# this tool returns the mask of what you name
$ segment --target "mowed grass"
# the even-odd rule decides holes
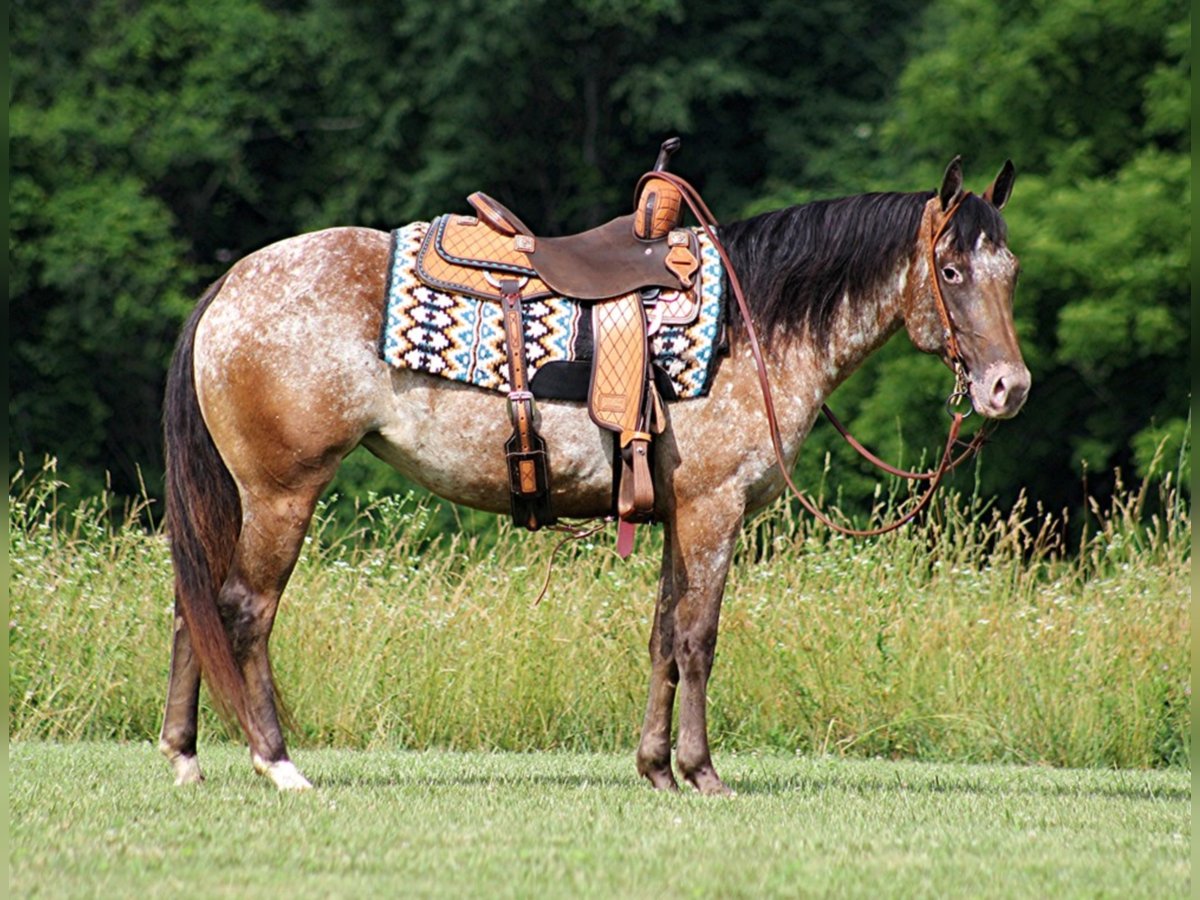
[[[10,896],[363,897],[367,896],[604,897],[1187,897],[1190,890],[1190,781],[1185,771],[1112,771],[900,762],[728,753],[718,762],[737,795],[729,799],[655,793],[636,776],[630,754],[514,753],[311,750],[295,754],[318,788],[304,795],[280,794],[252,772],[246,751],[225,745],[201,751],[209,779],[200,787],[176,788],[156,751],[146,743],[10,744]]]

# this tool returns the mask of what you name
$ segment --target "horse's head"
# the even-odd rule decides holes
[[[1010,196],[1015,174],[1011,161],[1005,163],[997,177],[981,197],[963,191],[961,162],[957,156],[948,166],[940,190],[926,203],[917,244],[916,277],[908,292],[905,324],[914,345],[924,352],[938,353],[960,379],[959,389],[966,389],[974,409],[990,418],[1007,418],[1016,414],[1024,404],[1032,379],[1023,361],[1013,322],[1013,295],[1020,266],[1006,244],[1006,228],[1000,212]]]

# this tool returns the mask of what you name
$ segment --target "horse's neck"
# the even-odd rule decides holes
[[[764,349],[779,431],[786,459],[793,461],[827,397],[838,385],[852,374],[870,354],[888,340],[903,325],[903,312],[914,277],[919,280],[922,262],[906,257],[889,277],[878,283],[867,297],[844,298],[832,323],[827,341],[818,341],[808,333],[779,341]],[[743,337],[734,345],[730,371],[733,381],[743,386],[747,413],[753,421],[761,421],[762,403],[751,355]],[[754,431],[765,440],[767,433]]]
[[[844,296],[824,341],[809,333],[784,343],[782,351],[776,354],[775,367],[786,382],[779,387],[793,396],[800,396],[811,403],[815,411],[829,394],[858,368],[868,356],[884,344],[903,324],[903,314],[915,269],[921,266],[920,260],[905,258],[890,276],[878,283],[865,295],[857,297]]]
[[[768,338],[763,350],[786,461],[793,460],[827,397],[905,323],[906,311],[920,305],[913,302],[927,279],[927,264],[919,251],[919,226],[907,251],[900,254],[891,271],[875,279],[873,284],[857,296],[843,295],[822,337],[801,323],[805,315],[786,316],[796,325],[778,327]],[[730,360],[718,377],[725,384],[712,392],[720,400],[724,395],[735,399],[747,422],[762,422],[763,401],[746,332],[734,336]],[[778,273],[786,261],[772,258],[771,249],[747,239],[743,231],[734,245],[734,266],[746,271],[740,280],[762,290],[787,279],[759,279],[756,270]],[[762,438],[758,450],[770,457],[768,433],[757,424],[746,432]],[[769,298],[767,303],[780,302],[778,298]]]
[[[822,372],[827,378],[826,387],[830,392],[855,371],[871,354],[885,343],[904,324],[903,314],[914,268],[919,263],[911,258],[902,261],[890,277],[876,285],[867,295],[854,298],[844,297],[824,347],[815,347],[815,352],[823,358]]]

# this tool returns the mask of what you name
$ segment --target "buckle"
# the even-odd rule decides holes
[[[949,416],[961,415],[964,419],[970,416],[974,410],[973,403],[970,398],[969,391],[969,382],[966,367],[960,358],[954,358],[955,387],[945,401],[946,410]],[[961,406],[965,399],[967,406],[966,412],[959,412],[957,408]]]
[[[494,287],[498,289],[503,290],[501,279],[497,278],[490,272],[482,269],[484,278]],[[504,280],[512,280],[516,282],[516,286],[518,291],[524,288],[530,279],[526,276],[522,276],[514,278],[508,275]]]

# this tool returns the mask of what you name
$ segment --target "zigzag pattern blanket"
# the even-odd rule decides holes
[[[393,232],[384,322],[380,343],[380,356],[390,365],[421,371],[502,393],[509,390],[504,330],[500,305],[473,297],[437,291],[420,282],[415,273],[416,257],[430,223],[417,221]],[[707,236],[700,232],[702,305],[695,321],[687,326],[662,326],[649,338],[661,388],[665,376],[672,391],[664,391],[664,399],[686,399],[705,395],[709,388],[723,334],[723,265]],[[590,361],[592,353],[591,319],[587,305],[567,298],[553,297],[523,303],[526,352],[532,390],[539,395],[539,373],[557,363],[582,363]]]

